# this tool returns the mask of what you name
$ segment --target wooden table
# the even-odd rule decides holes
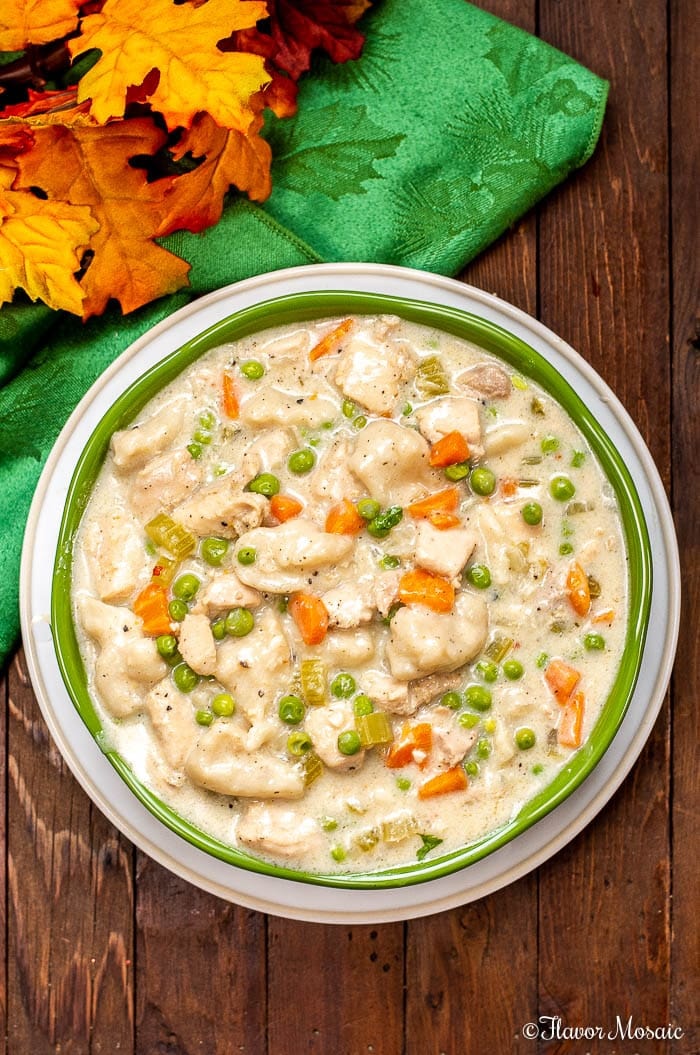
[[[0,975],[0,1049],[15,1055],[111,1053],[146,1055],[302,1055],[426,1055],[474,1053],[691,1053],[700,1051],[697,853],[698,691],[697,611],[699,606],[697,381],[698,199],[700,172],[697,152],[699,22],[692,0],[482,0],[485,7],[539,35],[610,79],[613,88],[600,144],[591,162],[474,264],[462,276],[535,314],[584,354],[618,394],[644,435],[674,501],[684,560],[685,610],[671,707],[665,706],[645,750],[616,796],[591,825],[551,861],[507,889],[462,908],[406,924],[342,927],[298,923],[256,914],[203,893],[163,870],[114,831],[78,787],[50,741],[27,679],[21,651],[9,666],[0,736],[5,847],[0,860],[0,902],[8,948]],[[561,1017],[563,1027],[615,1029],[616,1018],[655,1028],[672,1024],[685,1034],[673,1040],[527,1040],[520,1027],[541,1015]]]

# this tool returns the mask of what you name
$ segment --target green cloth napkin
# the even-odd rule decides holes
[[[600,132],[608,84],[550,46],[461,0],[382,0],[362,20],[367,40],[361,60],[338,67],[321,60],[300,87],[298,116],[288,121],[269,120],[266,133],[273,147],[273,196],[261,207],[237,199],[228,206],[219,225],[201,234],[176,233],[163,243],[192,263],[191,289],[163,299],[125,318],[116,309],[86,323],[38,305],[11,305],[0,311],[0,612],[0,663],[14,644],[18,630],[18,580],[21,543],[32,494],[46,458],[64,422],[84,392],[115,357],[150,326],[201,293],[256,274],[294,265],[325,261],[377,261],[454,274],[591,154]]]

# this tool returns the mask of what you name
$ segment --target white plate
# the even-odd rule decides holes
[[[521,311],[490,294],[446,278],[402,268],[363,264],[330,264],[294,268],[256,277],[214,292],[173,314],[134,343],[100,378],[81,401],[59,437],[40,479],[28,519],[21,569],[21,622],[30,675],[48,728],[77,780],[110,821],[151,857],[199,887],[244,906],[290,918],[331,923],[378,923],[431,914],[477,899],[517,879],[553,855],[589,823],[616,790],[638,757],[655,721],[669,681],[677,641],[680,601],[680,572],[674,526],[661,480],[641,436],[619,401],[592,368],[560,338]],[[257,302],[313,289],[362,291],[427,301],[468,311],[509,330],[549,360],[579,394],[619,450],[635,483],[647,522],[654,561],[650,619],[639,680],[621,727],[596,768],[562,804],[510,843],[459,872],[421,884],[383,890],[351,890],[321,887],[245,871],[200,851],[161,824],[129,791],[83,724],[64,687],[54,652],[49,618],[53,563],[67,490],[82,449],[108,407],[123,390],[155,363],[218,321]]]

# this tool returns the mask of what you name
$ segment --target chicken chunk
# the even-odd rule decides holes
[[[256,560],[251,565],[241,565],[237,570],[238,577],[246,584],[259,590],[277,593],[286,593],[306,586],[309,573],[322,567],[343,562],[351,555],[354,545],[353,537],[324,533],[311,521],[299,517],[272,528],[256,528],[241,536],[236,545],[235,555],[243,548],[255,548]]]
[[[429,772],[433,772],[451,768],[459,764],[476,741],[478,735],[476,729],[469,729],[459,724],[453,711],[445,707],[436,707],[430,713],[430,723],[432,727],[432,748],[429,760]]]
[[[375,702],[381,704],[381,708],[397,715],[410,715],[416,710],[409,697],[409,687],[406,681],[400,681],[389,675],[376,670],[369,670],[364,673],[362,679],[363,688],[367,695]]]
[[[144,521],[149,520],[159,512],[168,511],[186,499],[202,482],[202,469],[185,449],[176,449],[156,456],[134,475],[131,481],[130,494],[131,507],[139,518]]]
[[[95,664],[94,684],[96,691],[110,714],[117,718],[122,718],[143,709],[142,695],[144,687],[150,687],[165,677],[168,668],[157,652],[154,641],[141,633],[141,620],[126,608],[107,605],[88,594],[79,595],[77,604],[79,619],[86,633],[100,649]]]
[[[320,457],[317,470],[310,479],[310,491],[317,498],[328,499],[336,504],[345,498],[353,499],[362,495],[362,487],[347,467],[352,449],[351,442],[343,438],[334,442]]]
[[[242,490],[240,479],[230,474],[203,486],[186,501],[175,509],[173,515],[176,520],[197,536],[217,535],[229,538],[235,538],[260,524],[267,510],[268,500],[262,495]]]
[[[371,621],[375,610],[375,606],[371,595],[363,586],[362,582],[356,583],[343,583],[339,586],[323,594],[321,598],[328,612],[330,626],[345,629],[349,629]]]
[[[206,676],[214,674],[217,666],[217,651],[209,620],[206,615],[187,613],[181,625],[178,643],[179,650],[185,662],[197,673]]]
[[[311,738],[314,750],[325,764],[330,768],[348,771],[358,770],[364,762],[365,751],[361,750],[353,755],[345,755],[338,749],[338,735],[346,730],[354,730],[355,726],[352,702],[345,700],[338,700],[327,706],[310,708],[305,718],[305,729]]]
[[[295,447],[296,443],[293,431],[289,427],[270,430],[247,447],[243,455],[241,469],[241,475],[251,479],[263,471],[268,471],[281,465]]]
[[[447,396],[432,401],[417,411],[416,416],[420,431],[430,443],[434,443],[453,431],[461,433],[465,438],[469,447],[471,458],[477,459],[483,456],[483,448],[481,440],[481,428],[478,403],[469,398]]]
[[[481,363],[457,375],[456,380],[457,384],[470,393],[474,393],[478,397],[484,397],[489,399],[506,398],[511,394],[512,386],[509,376],[502,368],[494,363]]]
[[[194,710],[190,699],[174,687],[172,679],[168,676],[156,685],[145,698],[146,709],[153,729],[156,735],[161,753],[166,763],[174,771],[181,770],[187,757],[195,742]],[[169,782],[179,783],[176,778]]]
[[[242,583],[235,571],[224,571],[213,576],[205,587],[197,596],[197,605],[191,610],[198,612],[202,610],[207,614],[215,613],[238,607],[255,608],[261,604],[262,598],[259,592]]]
[[[334,381],[346,397],[360,404],[374,414],[382,415],[392,413],[402,384],[415,374],[415,361],[405,348],[388,343],[382,345],[371,343],[358,335],[347,342],[334,375]]]
[[[464,678],[461,672],[430,675],[409,683],[408,688],[409,701],[413,709],[408,713],[413,713],[421,706],[430,702],[445,693],[458,688]]]
[[[421,567],[448,578],[453,578],[459,575],[476,547],[478,540],[477,533],[467,528],[458,527],[440,531],[428,521],[424,520],[418,525],[415,561]]]
[[[256,804],[250,805],[241,818],[237,828],[237,836],[240,842],[255,851],[289,858],[305,855],[321,846],[322,838],[318,821],[280,804]]]
[[[243,402],[240,411],[240,420],[243,425],[262,426],[276,425],[317,427],[325,421],[334,419],[337,413],[337,404],[330,398],[308,390],[289,392],[270,386],[261,389]]]
[[[292,799],[302,797],[304,790],[304,780],[301,768],[271,754],[260,751],[252,753],[246,752],[244,732],[233,722],[220,719],[202,734],[197,744],[186,759],[185,770],[190,780],[198,786],[222,795],[263,799],[275,798]]]
[[[433,673],[453,671],[470,661],[482,648],[486,640],[488,629],[488,617],[486,605],[482,599],[471,594],[464,593],[458,596],[453,611],[449,613],[435,613],[422,606],[408,606],[399,610],[391,621],[390,638],[386,654],[392,676],[400,681],[411,681]]]
[[[267,611],[247,636],[240,638],[227,637],[217,648],[216,678],[236,699],[240,710],[252,726],[261,724],[271,712],[277,692],[288,681],[291,669],[291,657],[289,644],[284,634],[279,617],[274,611]]]
[[[164,451],[178,440],[182,431],[185,413],[186,400],[182,398],[177,401],[166,404],[162,409],[142,423],[116,433],[112,436],[111,445],[114,464],[117,469],[128,472],[142,465],[156,454]]]
[[[145,551],[143,532],[137,520],[117,505],[108,513],[90,521],[83,536],[82,548],[88,562],[92,581],[101,600],[113,603],[125,602],[146,582],[150,574],[153,561]]]
[[[392,421],[372,421],[359,435],[349,462],[350,469],[364,485],[367,492],[384,505],[404,505],[424,494],[426,490],[437,488],[442,481],[436,472],[430,469],[428,461],[429,445],[416,431],[404,427]]]

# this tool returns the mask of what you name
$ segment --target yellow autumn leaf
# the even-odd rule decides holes
[[[2,0],[0,7],[0,51],[20,51],[30,44],[41,44],[60,39],[75,29],[78,21],[78,10],[82,0]]]
[[[44,200],[27,191],[11,191],[12,172],[0,169],[0,190],[4,207],[0,222],[0,304],[11,301],[16,288],[22,288],[32,300],[42,299],[50,308],[61,309],[80,315],[85,294],[74,275],[80,266],[82,254],[99,225],[88,207]]]
[[[157,74],[144,85],[145,94],[153,109],[161,113],[170,129],[182,126],[189,128],[196,112],[207,111],[218,125],[246,132],[255,115],[249,104],[250,97],[270,81],[261,56],[240,52],[223,52],[215,45],[236,31],[252,27],[267,14],[266,4],[255,0],[209,0],[199,6],[188,3],[175,4],[168,0],[107,0],[102,10],[83,19],[80,36],[68,42],[73,57],[93,47],[103,53],[94,66],[82,78],[79,85],[79,101],[91,99],[91,114],[101,124],[124,114],[128,89],[142,85],[154,70]]]

